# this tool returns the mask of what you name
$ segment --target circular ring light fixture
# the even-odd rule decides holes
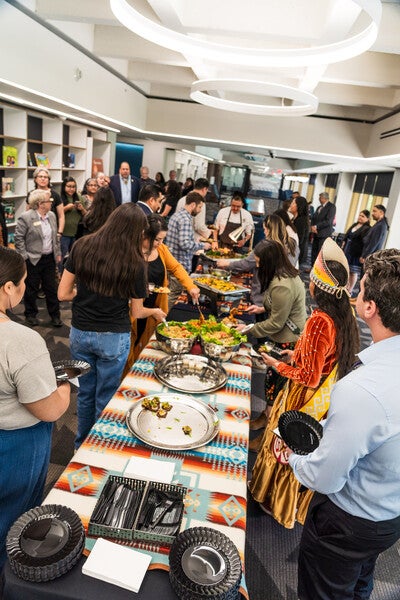
[[[318,107],[318,98],[312,94],[292,87],[265,82],[239,79],[215,79],[213,80],[200,80],[193,83],[191,87],[191,98],[196,101],[207,106],[228,111],[267,116],[305,116],[315,113]],[[229,100],[205,93],[209,90],[243,92],[252,95],[259,95],[270,96],[292,100],[296,104],[290,105],[268,105]]]
[[[110,8],[120,23],[138,35],[151,42],[178,52],[225,64],[232,64],[245,66],[278,68],[311,66],[335,63],[358,55],[369,49],[376,40],[382,12],[381,0],[351,0],[356,4],[366,13],[370,20],[369,24],[359,33],[348,37],[341,41],[330,44],[308,48],[284,49],[263,49],[239,47],[214,43],[194,38],[160,25],[144,16],[125,0],[110,0]]]

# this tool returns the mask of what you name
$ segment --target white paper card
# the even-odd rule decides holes
[[[151,560],[151,556],[125,546],[120,545],[101,538],[99,538],[96,542],[88,558],[82,568],[82,573],[87,575],[138,593]]]
[[[139,457],[132,457],[128,462],[125,468],[124,476],[152,481],[162,482],[168,484],[172,482],[175,468],[175,463],[170,461],[163,461],[154,459]]]

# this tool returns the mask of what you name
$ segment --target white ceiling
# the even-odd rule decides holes
[[[190,86],[195,80],[221,77],[255,79],[293,86],[315,94],[320,102],[315,118],[338,118],[348,120],[373,122],[400,109],[400,0],[382,1],[382,19],[377,39],[371,49],[360,56],[336,64],[305,68],[267,69],[223,66],[166,49],[145,40],[121,25],[113,15],[108,0],[35,0],[37,15],[62,31],[129,80],[147,96],[168,99],[190,101]],[[350,0],[245,0],[149,0],[130,0],[131,4],[145,15],[166,26],[201,39],[238,46],[273,48],[299,48],[307,46],[316,46],[338,41],[360,29],[364,23],[360,8]],[[316,160],[314,156],[282,151],[279,156],[290,159],[298,158]],[[382,161],[381,167],[394,167],[400,164],[399,158],[390,163]],[[254,98],[235,96],[237,100],[254,101]],[[329,170],[342,169],[343,165],[339,163]],[[353,168],[360,170],[361,166],[355,163]],[[268,105],[275,101],[268,98]],[[310,169],[315,172],[317,164]]]

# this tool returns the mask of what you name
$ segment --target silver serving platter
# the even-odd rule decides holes
[[[187,450],[206,445],[216,436],[219,430],[219,420],[212,408],[196,398],[187,395],[173,394],[154,394],[146,397],[148,399],[160,398],[160,402],[168,402],[173,406],[165,418],[160,418],[153,412],[143,408],[142,403],[145,397],[138,401],[129,410],[126,415],[126,423],[129,430],[144,443],[159,449],[178,450]],[[191,427],[191,435],[186,435],[182,429],[185,425]]]
[[[158,362],[154,368],[154,372],[156,376],[162,383],[175,390],[183,392],[198,393],[210,393],[219,389],[225,385],[228,377],[224,368],[216,362],[204,356],[185,354],[180,356],[168,357]]]
[[[207,283],[199,282],[199,278],[203,279],[207,279],[211,281],[213,279],[219,279],[215,277],[207,274],[205,275],[198,275],[192,278],[197,286],[201,289],[207,289],[213,292],[222,296],[228,296],[242,294],[249,292],[249,288],[236,284],[229,282],[231,285],[235,286],[233,290],[226,291],[218,289]]]

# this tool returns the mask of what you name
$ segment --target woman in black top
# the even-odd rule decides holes
[[[107,187],[100,187],[95,193],[93,202],[87,212],[82,219],[78,226],[76,237],[77,240],[84,235],[95,232],[105,223],[110,215],[116,207],[114,195],[111,189]]]
[[[129,302],[131,298],[145,298],[147,294],[147,280],[146,267],[142,250],[142,235],[147,223],[143,211],[131,202],[118,207],[99,230],[76,241],[68,258],[59,287],[59,299],[64,300],[73,300],[70,342],[71,354],[74,359],[87,361],[91,366],[90,372],[80,378],[80,386],[78,392],[78,428],[75,443],[76,449],[80,446],[104,408],[118,388],[130,346],[130,319]],[[141,313],[132,316],[141,317]]]
[[[292,200],[288,210],[293,216],[293,224],[295,225],[299,240],[299,248],[300,252],[299,257],[299,265],[307,262],[308,249],[310,225],[309,220],[309,209],[307,201],[304,197],[298,196]]]
[[[370,212],[367,210],[362,210],[358,217],[357,222],[353,223],[346,233],[343,242],[342,247],[348,261],[350,273],[348,286],[349,293],[351,294],[356,283],[358,276],[361,272],[361,266],[360,259],[363,249],[363,242],[365,237],[370,230],[370,222],[369,224]]]
[[[181,196],[181,187],[178,182],[173,180],[169,180],[165,187],[165,200],[162,206],[161,212],[161,216],[170,218],[174,213],[176,209],[177,204]]]

